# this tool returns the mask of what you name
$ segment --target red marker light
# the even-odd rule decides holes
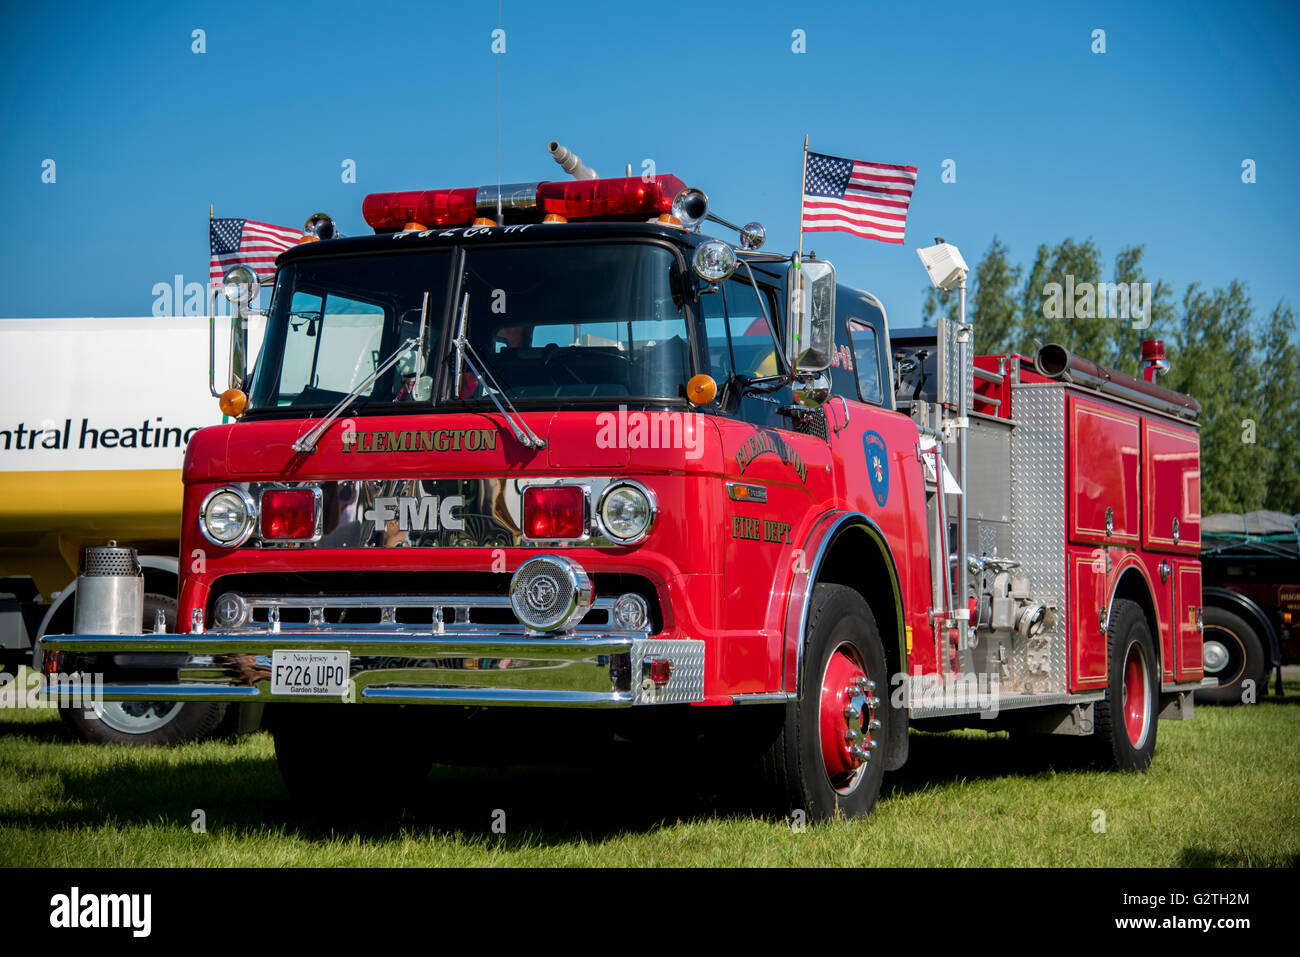
[[[272,489],[264,491],[261,497],[260,522],[261,538],[268,540],[310,540],[316,537],[317,517],[317,491],[312,488],[295,489]]]
[[[664,687],[669,681],[673,668],[671,660],[660,658],[650,661],[649,674],[650,679],[656,687]]]
[[[577,486],[531,486],[524,490],[523,514],[524,534],[531,539],[577,539],[583,537],[585,524],[585,497],[583,489]]]

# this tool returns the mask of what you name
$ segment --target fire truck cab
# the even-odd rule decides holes
[[[372,194],[363,208],[375,235],[304,242],[280,256],[259,359],[223,398],[239,420],[198,432],[185,455],[179,633],[65,635],[44,640],[47,674],[103,673],[109,700],[203,700],[263,703],[289,789],[307,797],[388,789],[396,778],[420,777],[456,743],[509,758],[543,708],[628,735],[699,725],[735,735],[724,761],[758,757],[774,803],[818,818],[871,811],[885,771],[905,762],[909,725],[933,721],[1091,737],[1106,765],[1141,771],[1154,751],[1157,717],[1191,716],[1190,691],[1200,686],[1197,441],[1192,400],[1049,349],[1046,356],[971,356],[969,327],[951,320],[892,342],[884,307],[872,294],[839,283],[829,262],[763,252],[761,226],[730,227],[675,176]],[[739,231],[735,244],[697,231],[708,219]]]

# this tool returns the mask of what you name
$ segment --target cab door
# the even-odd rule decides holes
[[[793,396],[788,386],[771,393],[752,391],[736,394],[736,376],[776,375],[781,369],[760,301],[747,276],[722,282],[719,290],[700,297],[710,375],[719,383],[722,415],[717,418],[723,453],[723,474],[719,489],[726,523],[721,531],[724,568],[723,628],[742,642],[749,636],[760,636],[761,658],[746,666],[737,658],[733,687],[739,691],[753,677],[752,690],[769,690],[780,685],[778,647],[783,635],[785,607],[790,578],[802,557],[802,548],[813,520],[837,494],[825,429],[798,423],[793,414]],[[759,283],[769,315],[778,316],[779,301],[775,286]],[[802,421],[825,423],[820,415]]]

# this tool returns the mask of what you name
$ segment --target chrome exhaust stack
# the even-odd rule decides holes
[[[74,632],[79,635],[141,635],[143,628],[144,576],[134,548],[117,546],[111,539],[106,546],[83,548],[75,595]]]

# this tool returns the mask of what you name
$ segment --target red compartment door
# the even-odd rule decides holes
[[[1070,431],[1069,447],[1070,538],[1072,542],[1136,546],[1140,539],[1139,476],[1141,417],[1137,414],[1072,395],[1069,400]]]
[[[1200,551],[1201,540],[1199,438],[1196,432],[1154,420],[1143,420],[1143,476],[1145,520],[1143,531],[1143,546],[1153,550],[1194,555]]]

